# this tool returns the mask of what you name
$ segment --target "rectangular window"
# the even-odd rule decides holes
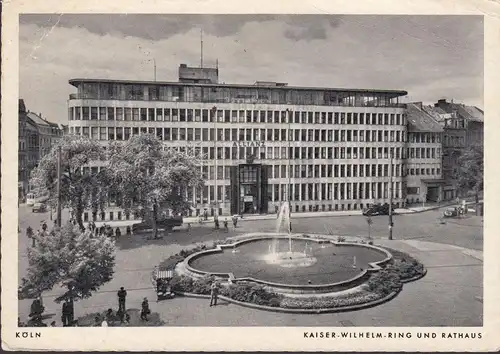
[[[108,120],[115,120],[114,109],[114,107],[108,107]]]

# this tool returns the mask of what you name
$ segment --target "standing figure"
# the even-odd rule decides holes
[[[70,313],[69,305],[70,305],[68,301],[65,301],[62,306],[62,313],[61,320],[64,328],[70,325],[70,317],[69,313]]]
[[[225,233],[226,232],[228,232],[228,221],[226,217],[223,222],[224,226]]]
[[[125,312],[126,310],[125,304],[127,293],[127,291],[123,288],[125,287],[121,287],[119,291],[117,293],[119,305],[119,311],[121,311]]]
[[[121,236],[121,231],[119,227],[117,227],[115,231],[116,240],[117,238],[118,240]]]
[[[129,236],[131,235],[131,228],[132,227],[128,226],[126,228],[126,235]]]
[[[42,228],[43,232],[46,232],[47,230],[47,225],[45,221],[43,221],[42,224]]]
[[[219,289],[218,288],[218,284],[216,280],[214,280],[211,286],[211,294],[210,307],[213,306],[217,306],[218,293]]]
[[[147,315],[151,314],[150,313],[149,305],[148,300],[149,299],[145,298],[144,299],[141,306],[142,307],[140,316],[141,320],[149,321],[148,320]]]

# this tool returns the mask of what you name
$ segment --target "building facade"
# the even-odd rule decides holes
[[[24,100],[20,99],[18,113],[18,137],[19,141],[18,160],[18,195],[21,200],[30,189],[29,182],[33,169],[37,167],[40,159],[48,153],[53,145],[63,136],[66,126],[50,122],[42,118],[40,114],[36,114],[27,110],[25,105]]]
[[[412,103],[407,105],[408,125],[408,138],[406,168],[406,200],[407,204],[414,204],[430,202],[439,202],[444,199],[444,183],[442,165],[442,150],[443,128],[434,118],[423,109],[422,103]]]
[[[69,98],[69,133],[86,136],[103,142],[128,140],[133,135],[149,133],[164,141],[166,149],[191,150],[205,158],[200,168],[206,183],[203,189],[188,191],[187,197],[197,215],[206,209],[210,214],[253,213],[274,212],[282,202],[290,200],[293,212],[341,210],[358,210],[371,204],[388,202],[390,188],[389,171],[391,153],[394,157],[392,186],[394,202],[402,206],[405,201],[403,182],[407,129],[405,106],[399,102],[405,91],[292,87],[284,83],[260,82],[253,85],[218,84],[218,69],[190,68],[180,65],[179,82],[149,82],[114,80],[75,79],[69,81],[78,91]]]
[[[451,102],[441,99],[432,106],[425,106],[424,110],[438,120],[443,128],[443,156],[442,163],[443,167],[444,191],[444,199],[449,200],[457,197],[457,190],[454,176],[459,162],[459,157],[472,146],[477,145],[483,145],[484,133],[484,112],[475,106],[469,106]]]

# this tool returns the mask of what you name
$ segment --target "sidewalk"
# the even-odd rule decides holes
[[[306,218],[329,217],[357,216],[362,215],[362,210],[351,210],[349,211],[332,211],[306,212],[292,213],[292,219]],[[413,207],[394,209],[395,214],[405,214],[418,213],[456,205],[456,201],[449,201],[451,202],[435,203],[429,203],[422,206],[415,206]],[[122,220],[118,221],[101,221],[95,222],[96,226],[99,227],[105,224],[111,226],[112,228],[121,227],[126,227],[141,222],[141,220]],[[240,217],[239,222],[244,221],[271,220],[275,220],[278,216],[274,213],[271,214],[247,215]],[[214,220],[214,217],[207,217],[209,219],[200,221],[199,216],[195,216],[191,217],[184,217],[183,221],[186,226],[189,223],[193,225],[200,224],[213,224]],[[220,222],[227,218],[228,222],[232,223],[232,215],[222,215],[218,217]],[[467,205],[476,204],[472,201],[469,201],[465,203]],[[478,202],[483,203],[482,199]],[[88,222],[83,224],[87,226]]]

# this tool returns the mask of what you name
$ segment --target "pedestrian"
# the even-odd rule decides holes
[[[116,240],[117,238],[118,240],[121,236],[121,231],[119,227],[117,227],[115,231]]]
[[[219,228],[219,222],[217,218],[214,218],[214,227],[217,231]]]
[[[227,218],[225,218],[223,223],[225,232],[228,232],[228,222]]]
[[[69,317],[69,302],[67,301],[65,301],[62,306],[62,314],[61,319],[63,326],[64,327],[70,326],[68,325],[70,324]]]
[[[126,228],[126,235],[129,236],[131,235],[131,228],[132,227],[128,226]]]
[[[119,312],[120,310],[124,312],[126,311],[125,300],[126,302],[127,291],[123,288],[125,287],[121,287],[119,291],[117,293],[119,305]]]
[[[187,232],[190,232],[191,230],[191,223],[187,223]]]
[[[41,297],[37,297],[32,303],[30,308],[30,312],[29,317],[33,319],[32,320],[36,322],[41,319],[42,313],[43,315],[44,310],[41,299]]]
[[[211,294],[210,307],[213,306],[217,306],[218,293],[219,289],[218,288],[218,284],[216,280],[214,280],[211,285]]]
[[[238,219],[237,215],[233,215],[232,219],[233,221],[233,225],[235,229],[237,226]]]
[[[96,315],[94,319],[94,327],[100,327],[101,325],[101,319],[99,315]]]
[[[206,208],[204,211],[204,218],[206,222],[208,219],[208,212]]]
[[[43,221],[42,224],[42,228],[43,232],[46,232],[47,230],[47,225],[45,221]]]
[[[149,321],[147,317],[150,313],[149,305],[148,300],[149,299],[145,298],[144,299],[141,306],[142,307],[140,316],[141,320]]]

